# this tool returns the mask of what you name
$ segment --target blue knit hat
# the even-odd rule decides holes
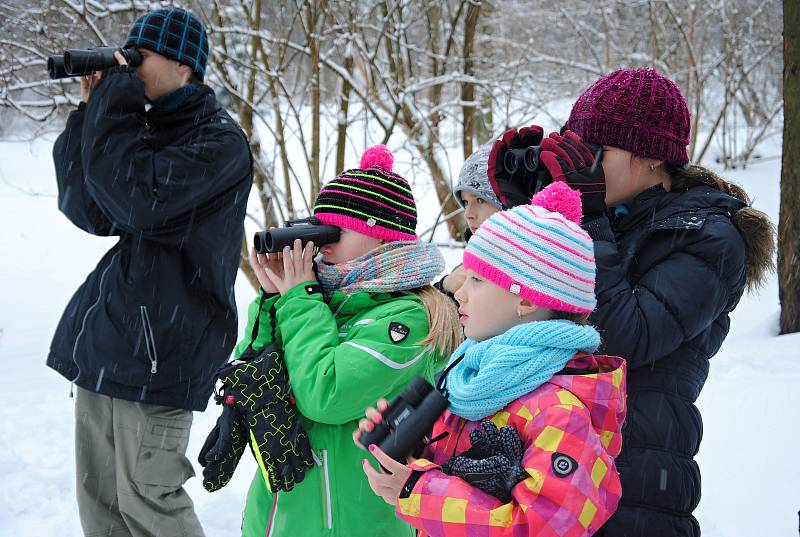
[[[135,22],[130,31],[123,48],[143,48],[157,53],[190,67],[198,78],[203,81],[208,60],[209,46],[206,31],[202,22],[190,12],[181,8],[170,8],[147,12]]]

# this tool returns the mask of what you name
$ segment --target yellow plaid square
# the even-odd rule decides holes
[[[516,413],[516,415],[526,420],[526,421],[530,421],[533,417],[533,416],[528,408],[524,406],[521,406],[519,410]]]
[[[489,525],[491,526],[510,527],[512,522],[513,506],[511,502],[500,507],[493,509],[489,512]]]
[[[610,442],[614,435],[614,431],[601,431],[600,434],[600,438],[602,446],[607,449],[610,443]]]
[[[607,473],[608,467],[602,459],[598,458],[595,462],[592,468],[591,473],[591,477],[596,487],[599,487],[601,482]]]
[[[562,405],[575,406],[582,408],[585,406],[572,392],[565,390],[559,390],[556,394]]]
[[[421,494],[412,494],[405,498],[398,498],[398,506],[401,513],[408,516],[417,517],[420,515],[420,506]]]
[[[529,489],[536,494],[540,493],[545,477],[543,472],[535,468],[524,468],[530,477],[526,478],[523,482]]]
[[[559,444],[565,432],[557,428],[547,425],[537,437],[534,443],[535,446],[543,450],[552,452],[557,450]]]
[[[466,520],[465,513],[468,501],[466,499],[454,498],[445,498],[442,507],[442,521],[446,522],[465,523]]]
[[[579,521],[584,528],[588,528],[589,525],[592,521],[597,511],[596,506],[587,498],[584,504],[583,508],[579,517]]]
[[[498,429],[503,427],[507,425],[510,417],[509,412],[501,411],[494,415],[491,420],[498,428]]]

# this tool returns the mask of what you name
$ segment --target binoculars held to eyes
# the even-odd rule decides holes
[[[142,56],[140,52],[134,49],[126,49],[115,47],[100,46],[87,49],[68,49],[62,54],[50,55],[47,62],[48,73],[51,79],[60,79],[91,74],[118,65],[114,52],[120,52],[130,66],[139,66],[142,62]]]
[[[321,246],[338,242],[340,237],[340,228],[336,226],[322,225],[318,218],[312,217],[302,219],[285,221],[285,227],[272,229],[255,233],[254,246],[258,253],[277,253],[287,246],[291,247],[296,239],[300,239],[303,247],[312,240],[315,246]]]
[[[503,159],[503,166],[505,170],[510,176],[512,181],[516,181],[522,183],[529,181],[532,187],[531,194],[534,194],[553,181],[545,165],[540,161],[539,156],[542,150],[541,146],[537,145],[520,148],[513,148],[507,150]]]
[[[424,436],[431,431],[434,423],[446,409],[449,403],[445,396],[422,377],[417,375],[409,384],[391,403],[382,414],[382,421],[374,426],[374,430],[365,432],[359,437],[359,442],[365,447],[375,444],[385,453],[397,461],[405,464],[408,456],[421,446]]]

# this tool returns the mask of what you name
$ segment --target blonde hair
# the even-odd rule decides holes
[[[463,340],[463,333],[458,320],[457,309],[451,299],[430,285],[426,285],[406,292],[419,297],[425,308],[428,319],[429,329],[427,337],[418,344],[423,345],[430,345],[437,350],[442,359],[448,359],[453,352]]]

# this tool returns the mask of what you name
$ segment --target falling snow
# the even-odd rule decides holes
[[[0,363],[5,373],[0,379],[0,424],[0,466],[4,471],[0,493],[0,535],[28,536],[55,535],[70,537],[81,535],[74,494],[73,402],[67,381],[44,365],[51,336],[69,298],[115,239],[89,236],[75,227],[56,209],[56,189],[50,154],[52,141],[41,140],[33,143],[0,143],[0,272],[2,279],[0,318]],[[800,459],[797,455],[800,417],[800,351],[800,335],[777,337],[777,285],[774,277],[758,295],[746,295],[732,317],[732,331],[718,355],[713,359],[710,376],[698,403],[704,419],[704,438],[698,458],[703,478],[703,497],[696,513],[706,537],[797,535],[797,512],[800,506]],[[239,536],[240,516],[249,481],[256,467],[247,455],[230,485],[212,495],[204,491],[197,477],[186,483],[208,536]],[[758,207],[765,210],[777,221],[779,158],[758,163],[745,171],[729,174],[752,194]],[[200,474],[195,458],[218,413],[212,404],[206,413],[196,413],[188,455]],[[254,295],[245,278],[238,279],[236,293],[243,324],[245,308]],[[421,199],[422,230],[428,228],[437,214]],[[765,155],[780,155],[779,141],[772,140],[762,148]],[[460,250],[446,251],[449,267],[457,262]],[[181,314],[173,311],[173,321],[179,323]]]

